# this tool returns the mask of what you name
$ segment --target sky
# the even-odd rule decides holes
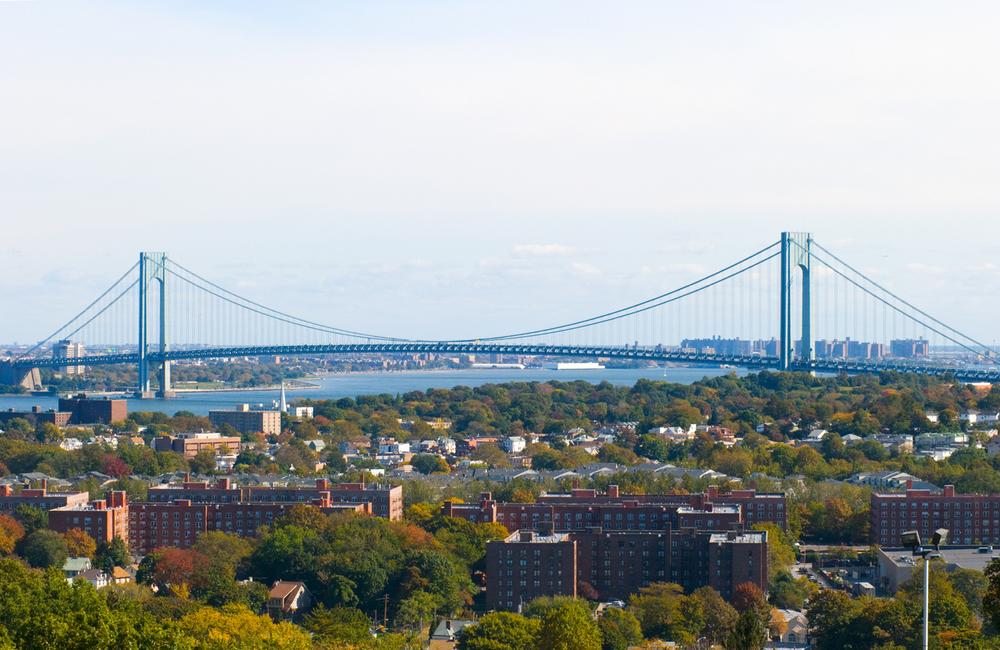
[[[1000,6],[993,2],[544,2],[172,2],[0,1],[0,342],[36,341],[89,302],[134,262],[140,250],[162,250],[189,268],[260,302],[331,325],[424,338],[475,336],[549,325],[625,305],[685,283],[776,240],[782,230],[808,231],[829,248],[941,319],[988,341],[998,339],[1000,272],[1000,74]]]

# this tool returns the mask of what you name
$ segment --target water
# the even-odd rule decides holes
[[[289,402],[297,398],[319,399],[334,399],[384,393],[395,394],[432,388],[449,388],[461,385],[473,387],[489,383],[496,383],[557,380],[562,381],[584,380],[594,383],[606,381],[616,385],[631,386],[641,378],[689,384],[704,378],[718,376],[734,372],[742,376],[747,372],[741,369],[674,367],[664,369],[660,368],[584,370],[519,369],[476,369],[433,371],[409,371],[333,374],[306,381],[319,387],[304,389],[285,389]],[[219,391],[184,393],[173,399],[128,400],[129,411],[157,411],[171,414],[183,410],[206,416],[210,409],[228,409],[242,403],[269,405],[280,396],[278,390],[249,390],[245,391]],[[57,408],[57,397],[13,396],[0,396],[0,409],[28,410],[36,405],[45,410]]]

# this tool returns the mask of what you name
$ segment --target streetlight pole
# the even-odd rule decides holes
[[[940,558],[940,547],[946,540],[949,530],[941,528],[936,530],[932,535],[931,544],[927,546],[921,545],[919,531],[907,531],[902,534],[903,547],[910,548],[913,555],[922,557],[924,565],[923,570],[924,575],[923,596],[922,646],[923,650],[928,650],[929,646],[929,572],[930,560],[934,558]]]
[[[924,575],[923,606],[923,650],[928,650],[929,638],[929,571],[930,559],[929,554],[924,556],[924,565],[923,569]]]

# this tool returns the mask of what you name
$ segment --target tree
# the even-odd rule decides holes
[[[537,650],[602,650],[602,636],[588,608],[581,600],[561,603],[548,609],[542,618],[537,645]]]
[[[25,535],[29,535],[37,530],[44,529],[48,527],[48,512],[38,507],[26,504],[19,504],[15,509],[14,516],[23,526]]]
[[[67,530],[63,535],[66,544],[69,557],[84,557],[92,559],[94,558],[97,546],[95,540],[83,530],[78,528]]]
[[[315,635],[321,641],[334,641],[353,644],[361,644],[371,639],[369,618],[358,609],[341,607],[327,608],[320,603],[306,616],[303,622],[304,627]]]
[[[957,568],[948,573],[948,578],[956,592],[964,598],[970,610],[980,615],[983,613],[983,598],[989,587],[989,581],[983,572],[971,569]]]
[[[182,617],[178,623],[179,628],[193,639],[199,648],[206,650],[231,650],[235,648],[248,648],[265,647],[280,650],[311,650],[313,646],[308,634],[288,622],[275,623],[267,616],[256,615],[243,605],[227,605],[219,609],[204,607],[195,612]]]
[[[115,537],[109,542],[103,542],[97,546],[95,554],[95,565],[109,574],[116,566],[123,567],[128,566],[131,562],[131,557],[127,546],[123,540],[119,537]]]
[[[517,614],[506,612],[485,614],[476,624],[463,629],[458,642],[458,650],[521,650],[535,647],[540,628],[540,621]]]
[[[200,474],[210,474],[215,472],[216,468],[216,462],[215,455],[211,449],[202,449],[197,455],[189,460],[189,463],[191,471]]]
[[[693,597],[699,602],[704,618],[704,626],[700,632],[712,643],[721,644],[725,642],[735,628],[739,613],[713,588],[707,586],[694,590]]]
[[[0,514],[0,554],[9,555],[13,553],[16,546],[25,535],[25,530],[21,523],[9,515],[4,514]]]
[[[767,642],[769,618],[765,619],[761,610],[751,607],[740,614],[735,626],[728,639],[726,646],[728,650],[761,650]]]
[[[22,556],[32,567],[41,568],[55,567],[61,568],[68,556],[67,546],[65,541],[59,533],[45,529],[37,530],[26,537],[22,544]]]
[[[700,601],[693,596],[685,596],[682,586],[674,583],[654,583],[640,589],[638,594],[633,594],[629,600],[629,608],[640,622],[643,634],[648,638],[654,637],[671,639],[683,643],[693,642],[705,621],[701,618]]]
[[[396,616],[396,622],[398,627],[422,630],[425,621],[429,622],[433,619],[435,612],[442,604],[443,599],[437,595],[418,590],[414,592],[400,603]]]
[[[445,459],[437,455],[431,454],[418,454],[413,456],[410,462],[414,469],[425,475],[435,473],[447,473],[451,470]]]
[[[126,462],[116,455],[109,454],[106,455],[102,464],[102,472],[117,479],[126,477],[131,473],[131,469]]]
[[[634,615],[627,611],[616,607],[611,607],[606,609],[598,621],[598,627],[601,634],[603,650],[626,650],[630,646],[637,645],[643,641],[642,630],[639,622]]]

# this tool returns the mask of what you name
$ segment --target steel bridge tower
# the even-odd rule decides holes
[[[794,361],[811,361],[813,357],[813,345],[811,330],[811,266],[811,233],[789,232],[782,232],[781,237],[780,303],[779,366],[782,370],[788,370]],[[802,285],[801,304],[801,345],[799,350],[795,350],[795,334],[793,330],[793,297],[792,286],[796,267],[801,270]]]
[[[150,382],[150,363],[147,357],[149,350],[148,332],[149,310],[149,290],[153,282],[157,283],[159,298],[158,312],[159,322],[159,343],[158,350],[161,355],[168,350],[167,335],[166,269],[167,255],[161,252],[141,252],[139,262],[138,362],[138,387],[137,396],[143,398],[152,397]],[[159,388],[156,396],[165,397],[173,396],[170,378],[170,362],[165,360],[160,367]]]

